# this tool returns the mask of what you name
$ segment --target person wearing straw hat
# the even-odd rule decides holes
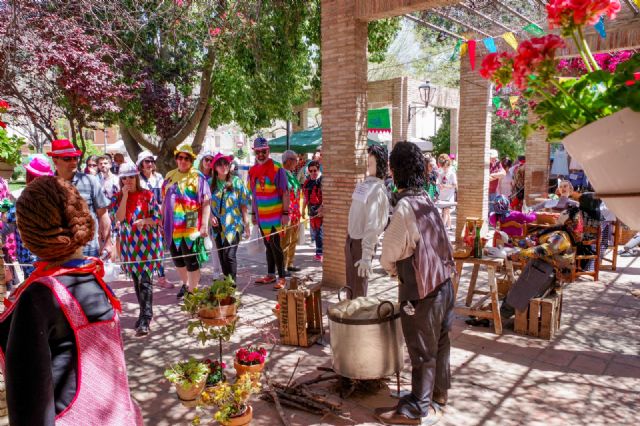
[[[289,222],[289,204],[288,183],[285,170],[280,164],[273,161],[269,156],[270,151],[268,141],[262,137],[254,139],[253,148],[256,158],[256,164],[249,169],[249,186],[253,195],[251,215],[253,223],[259,226],[266,249],[267,264],[268,270],[267,275],[257,280],[255,284],[268,284],[275,283],[274,289],[285,288],[285,273],[284,256],[281,244],[281,233]],[[276,270],[279,278],[276,280]]]
[[[210,188],[205,178],[193,165],[196,156],[190,144],[182,143],[174,152],[177,168],[167,173],[162,190],[163,200],[163,219],[164,235],[169,245],[172,258],[183,284],[177,295],[178,300],[182,298],[187,291],[192,291],[198,286],[200,278],[200,267],[196,254],[196,240],[209,235],[210,204],[211,196]]]
[[[110,200],[105,196],[97,177],[78,172],[78,163],[81,152],[68,139],[61,139],[52,141],[52,150],[46,154],[52,158],[56,171],[56,175],[72,183],[78,190],[80,194],[88,204],[91,215],[96,223],[94,237],[84,248],[83,253],[87,256],[97,257],[102,253],[109,257],[113,249],[111,238],[111,223],[108,211]]]
[[[152,306],[153,298],[152,276],[159,272],[160,260],[163,254],[162,241],[159,230],[160,216],[160,207],[152,192],[141,187],[140,178],[136,165],[131,162],[124,162],[119,168],[120,191],[113,196],[111,210],[114,220],[119,222],[120,253],[125,272],[132,278],[140,309],[135,326],[137,336],[143,336],[149,334],[149,326],[153,316]]]

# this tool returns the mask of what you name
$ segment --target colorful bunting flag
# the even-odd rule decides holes
[[[458,39],[453,52],[450,58],[450,61],[454,61],[457,58],[461,48],[463,41],[464,40]]]
[[[482,40],[486,48],[490,53],[494,53],[497,52],[497,49],[493,38],[486,38]]]
[[[512,109],[515,109],[516,106],[519,98],[519,96],[509,96],[509,102]]]
[[[501,100],[499,96],[495,96],[492,98],[492,102],[495,108],[500,108],[501,102]]]
[[[594,26],[595,29],[602,38],[606,38],[606,32],[604,22],[604,16],[603,14],[600,18],[600,19]]]
[[[518,47],[518,43],[513,33],[512,32],[508,32],[501,35],[502,38],[516,51]]]
[[[468,49],[468,45],[466,41],[461,45],[460,54],[461,59],[465,54],[466,54]]]
[[[476,46],[476,40],[468,40],[467,44],[468,46],[470,63],[471,67],[471,70],[475,70],[476,54],[475,56]]]
[[[524,30],[530,34],[535,36],[538,37],[544,35],[544,30],[540,27],[537,25],[533,23],[527,25],[522,29]]]

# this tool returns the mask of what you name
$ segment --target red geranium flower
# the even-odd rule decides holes
[[[599,21],[601,15],[605,15],[610,19],[614,19],[621,9],[620,0],[549,0],[546,6],[548,16],[549,28],[562,28],[571,32],[575,28],[586,24],[593,25]]]
[[[0,127],[2,128],[6,128],[7,126],[8,125],[4,122],[0,120]]]
[[[482,77],[495,83],[498,89],[509,82],[512,76],[514,56],[506,51],[501,53],[492,53],[484,57],[481,66],[480,73]]]
[[[522,90],[526,89],[529,83],[529,77],[533,75],[540,77],[541,81],[545,82],[554,75],[557,66],[557,62],[555,58],[557,49],[565,47],[565,43],[561,37],[554,35],[545,35],[547,36],[536,38],[532,38],[521,43],[518,47],[517,54],[514,60],[513,71],[513,76],[514,84]]]

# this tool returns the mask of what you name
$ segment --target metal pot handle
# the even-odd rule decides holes
[[[377,309],[377,311],[378,319],[381,320],[392,317],[395,315],[395,309],[393,303],[389,301],[382,301],[379,305]],[[391,307],[391,314],[384,317],[381,316],[381,309],[385,304],[389,304]]]
[[[353,291],[350,287],[344,286],[338,290],[338,299],[341,303],[342,300],[341,295],[343,291],[344,290],[348,290],[349,298],[349,300],[352,300],[353,296]]]

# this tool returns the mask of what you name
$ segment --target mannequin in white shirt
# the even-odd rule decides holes
[[[347,286],[352,290],[352,298],[366,296],[368,288],[368,279],[372,274],[372,262],[375,251],[375,246],[388,221],[388,199],[384,181],[387,171],[387,153],[385,148],[380,146],[370,146],[368,150],[367,176],[364,181],[357,185],[352,195],[352,202],[349,213],[348,232],[345,248]]]

